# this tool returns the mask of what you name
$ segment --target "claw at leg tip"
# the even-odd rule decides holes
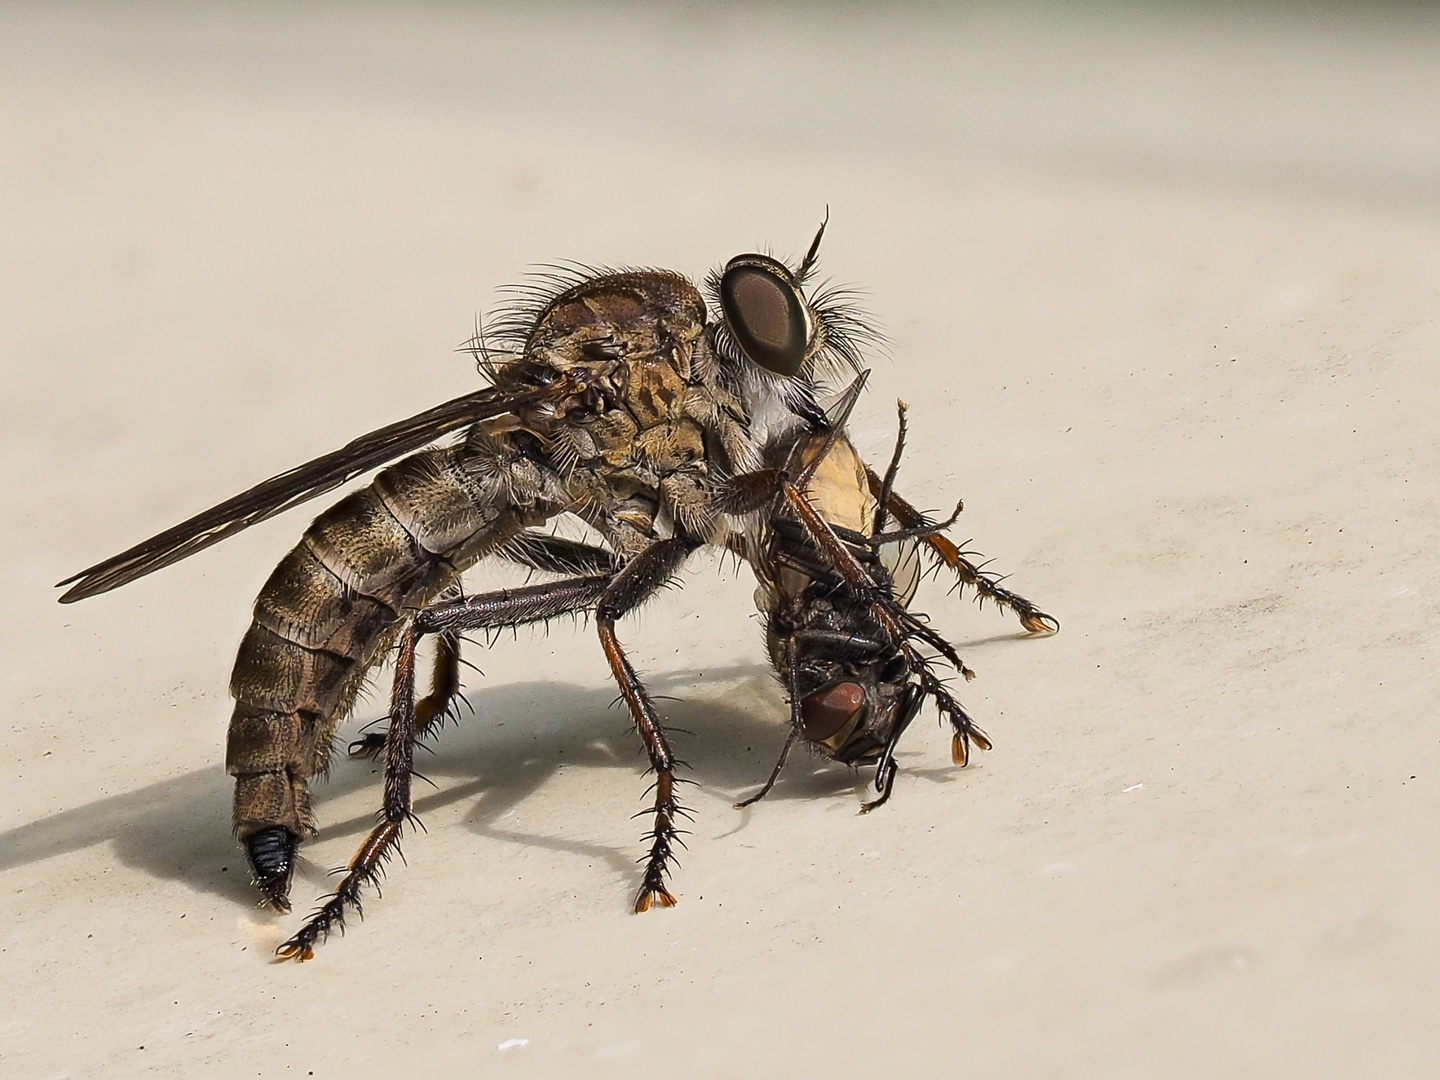
[[[652,904],[667,908],[677,906],[677,898],[667,890],[663,889],[656,890],[644,889],[637,898],[634,907],[635,914],[642,913],[647,911],[651,908]]]
[[[959,734],[955,734],[952,739],[952,761],[956,766],[965,767],[968,763],[968,746],[965,739]]]
[[[295,960],[297,962],[302,963],[313,959],[315,955],[313,945],[309,944],[302,944],[292,939],[279,946],[276,951],[277,959],[281,961]]]

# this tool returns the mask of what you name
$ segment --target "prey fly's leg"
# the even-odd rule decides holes
[[[425,634],[456,635],[468,630],[516,626],[592,609],[605,593],[615,575],[601,574],[448,601],[422,609],[402,636],[397,654],[390,723],[385,742],[385,795],[379,824],[373,829],[350,862],[338,888],[295,935],[276,950],[280,959],[312,959],[315,944],[337,928],[343,929],[347,909],[361,910],[360,891],[365,883],[374,881],[384,862],[396,848],[405,822],[412,817],[411,787],[414,749],[419,730],[415,691],[416,648]]]
[[[688,538],[676,537],[652,544],[617,573],[597,608],[597,625],[603,649],[644,744],[655,776],[654,825],[646,837],[652,841],[643,880],[634,904],[636,913],[648,910],[654,902],[669,908],[677,902],[664,883],[678,834],[674,819],[684,811],[675,797],[675,760],[653,701],[641,683],[615,635],[615,622],[660,589],[699,545]]]
[[[762,799],[771,791],[788,761],[789,756],[799,738],[801,729],[797,726],[792,725],[782,749],[769,777],[761,789],[751,796],[732,805],[736,810],[744,809],[756,803]]]
[[[762,788],[753,795],[735,804],[734,809],[743,809],[763,799],[775,785],[788,760],[789,756],[802,732],[804,723],[799,689],[796,640],[791,637],[786,650],[787,689],[790,702],[791,726],[785,743],[769,777]]]
[[[864,815],[885,804],[890,799],[898,769],[894,759],[894,752],[901,737],[918,712],[926,692],[922,687],[911,684],[907,687],[906,699],[902,705],[896,724],[892,730],[877,764],[874,785],[879,793],[876,799],[861,806],[860,813]]]

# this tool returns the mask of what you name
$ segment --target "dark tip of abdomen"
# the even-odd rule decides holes
[[[283,826],[268,826],[245,837],[244,844],[256,887],[261,891],[265,902],[278,911],[287,912],[291,909],[288,897],[298,844],[298,837]]]

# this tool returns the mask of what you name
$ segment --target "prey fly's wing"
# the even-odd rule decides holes
[[[571,378],[562,376],[544,387],[520,391],[492,387],[468,394],[357,438],[341,448],[282,473],[131,548],[59,582],[56,587],[73,586],[59,598],[65,604],[105,592],[185,558],[244,529],[332,489],[365,472],[471,424],[526,406],[560,399],[574,391]]]
[[[920,555],[920,543],[913,539],[907,539],[881,548],[880,559],[891,577],[893,594],[901,605],[908,608],[918,588],[924,569]]]

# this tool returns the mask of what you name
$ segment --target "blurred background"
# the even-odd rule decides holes
[[[0,629],[0,704],[12,727],[0,773],[5,977],[23,1003],[0,1027],[0,1055],[31,1076],[137,1069],[233,1072],[384,1064],[580,1075],[664,1061],[692,1075],[951,1070],[990,1076],[1434,1075],[1440,873],[1432,653],[1440,646],[1435,355],[1440,343],[1440,10],[1435,4],[1219,3],[944,4],[0,3],[0,569],[9,617]],[[256,963],[280,931],[252,910],[228,831],[222,751],[229,666],[256,590],[307,519],[292,513],[110,596],[61,609],[52,583],[254,482],[477,385],[462,343],[528,271],[545,262],[665,266],[698,278],[742,250],[801,254],[829,208],[821,274],[858,287],[888,341],[853,432],[872,460],[889,452],[895,396],[915,406],[905,486],[930,508],[966,497],[964,532],[1067,626],[1052,642],[1016,642],[1011,624],[936,591],[933,610],[984,674],[965,694],[998,745],[982,764],[956,774],[933,730],[909,743],[893,811],[856,821],[846,779],[797,780],[797,795],[737,826],[727,802],[769,771],[781,701],[764,668],[746,572],[700,573],[637,619],[627,639],[690,730],[701,811],[675,914],[624,917],[640,766],[587,631],[529,635],[496,646],[478,702],[534,727],[457,731],[432,770],[448,794],[424,811],[431,830],[361,931],[305,969]],[[338,769],[296,908],[352,850],[374,803],[369,776]],[[376,1002],[397,1002],[394,1026],[376,1025]]]
[[[1198,291],[1230,304],[1209,213],[1222,206],[1241,234],[1311,235],[1434,220],[1440,195],[1440,15],[1432,4],[764,4],[6,3],[0,6],[0,330],[6,343],[0,436],[10,460],[9,573],[47,583],[96,551],[82,536],[99,519],[127,537],[161,519],[311,455],[316,447],[473,386],[474,370],[452,351],[530,268],[551,261],[664,265],[695,276],[756,245],[798,254],[829,207],[822,271],[862,288],[896,359],[876,358],[878,401],[904,388],[904,367],[965,364],[945,400],[1024,372],[1069,380],[1090,355],[1158,348],[1100,311],[1099,296],[1149,312]],[[1316,283],[1278,267],[1266,303],[1293,308],[1320,299]],[[1053,421],[1042,387],[1003,419],[1017,437]],[[1064,255],[1097,248],[1123,251],[1104,269]],[[186,458],[184,490],[150,466]],[[1170,255],[1193,241],[1210,246],[1177,270]],[[228,454],[236,429],[257,434]]]

